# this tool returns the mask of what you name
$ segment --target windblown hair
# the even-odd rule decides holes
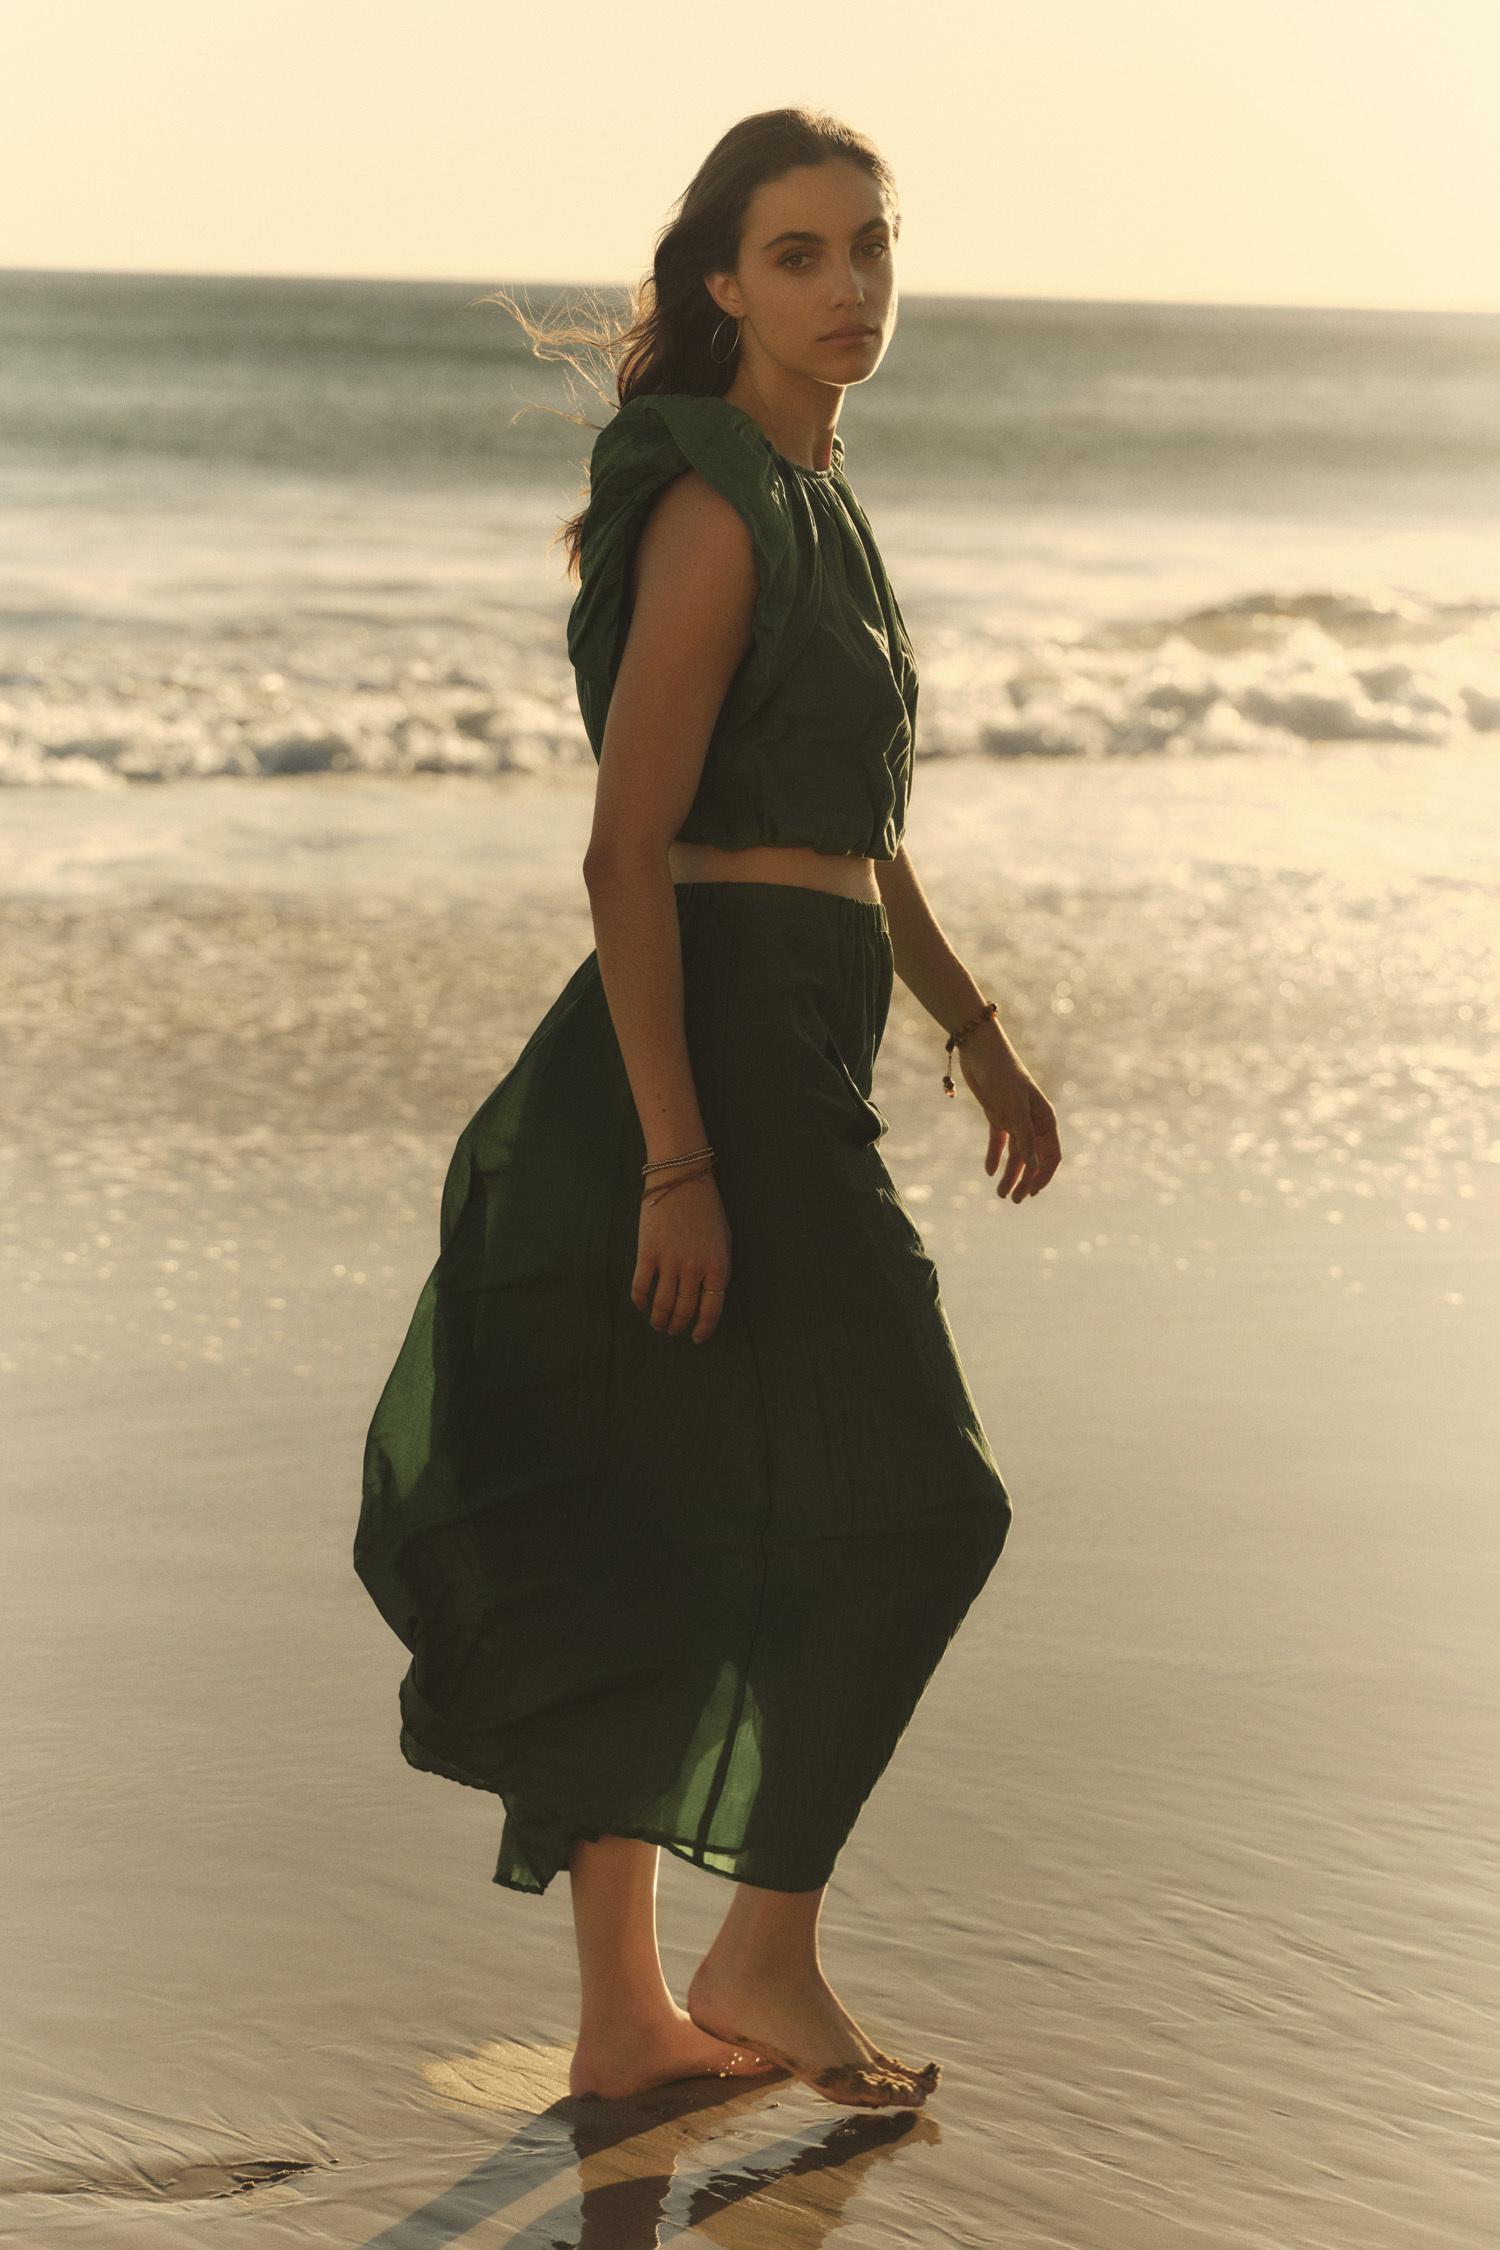
[[[748,205],[759,187],[800,166],[841,159],[861,165],[876,183],[899,224],[895,185],[889,166],[871,142],[827,111],[790,106],[748,115],[731,127],[705,157],[657,241],[651,272],[633,289],[624,319],[596,307],[593,319],[535,319],[504,289],[479,301],[500,304],[515,315],[539,358],[565,361],[607,405],[622,406],[636,394],[685,393],[720,395],[731,386],[738,363],[738,345],[716,357],[710,345],[725,318],[704,284],[707,273],[736,270]],[[556,534],[566,547],[568,577],[577,577],[586,504]],[[582,354],[593,354],[604,377],[598,380]],[[592,429],[580,412],[561,417]]]

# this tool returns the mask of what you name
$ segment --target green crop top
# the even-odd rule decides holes
[[[588,504],[582,529],[579,589],[568,617],[567,644],[587,738],[597,761],[632,607],[631,561],[651,503],[673,476],[694,468],[738,509],[752,534],[757,580],[752,641],[726,692],[709,741],[698,787],[678,837],[734,850],[756,844],[793,845],[890,861],[901,846],[910,792],[918,683],[912,648],[868,520],[843,474],[843,439],[834,435],[830,470],[809,470],[781,455],[752,416],[716,394],[634,395],[599,433],[592,448]]]

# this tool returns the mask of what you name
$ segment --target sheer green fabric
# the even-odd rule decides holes
[[[412,1661],[400,1688],[400,1750],[413,1767],[498,1795],[505,1807],[495,1882],[543,1893],[579,1837],[638,1835],[711,1872],[779,1890],[819,1888],[1004,1542],[1012,1508],[959,1363],[932,1262],[884,1164],[871,1078],[893,991],[891,939],[883,904],[793,885],[732,881],[676,884],[689,1055],[732,1236],[733,1269],[718,1328],[704,1345],[656,1331],[632,1302],[644,1143],[594,953],[589,953],[458,1138],[442,1189],[438,1251],[368,1429],[354,1567]]]
[[[919,679],[907,631],[869,522],[843,473],[844,441],[835,435],[831,470],[809,471],[779,453],[754,418],[721,397],[693,394],[637,395],[620,408],[594,441],[578,591],[568,619],[567,638],[585,730],[596,759],[601,753],[608,709],[629,626],[631,562],[652,502],[674,476],[695,469],[740,512],[751,532],[757,581],[751,645],[729,686],[707,748],[700,783],[678,836],[732,850],[757,844],[794,845],[890,860],[899,849],[908,813]]]

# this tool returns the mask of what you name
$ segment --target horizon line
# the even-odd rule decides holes
[[[0,277],[90,279],[303,282],[328,285],[372,283],[390,286],[491,290],[497,289],[629,293],[631,282],[533,277],[483,280],[471,276],[231,269],[109,267],[0,264]],[[1043,306],[1077,305],[1106,309],[1252,311],[1405,314],[1484,319],[1500,318],[1500,303],[1375,303],[1325,300],[1075,296],[976,290],[901,290],[902,300]]]

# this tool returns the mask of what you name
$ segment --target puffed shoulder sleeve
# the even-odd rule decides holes
[[[638,393],[616,412],[594,441],[580,551],[578,591],[567,620],[567,646],[586,733],[596,760],[601,753],[607,711],[631,618],[631,562],[653,500],[672,478],[692,468],[735,506],[751,532],[757,581],[751,645],[725,695],[718,728],[735,728],[753,716],[777,686],[811,627],[816,551],[804,538],[774,451],[750,418],[715,395]]]

